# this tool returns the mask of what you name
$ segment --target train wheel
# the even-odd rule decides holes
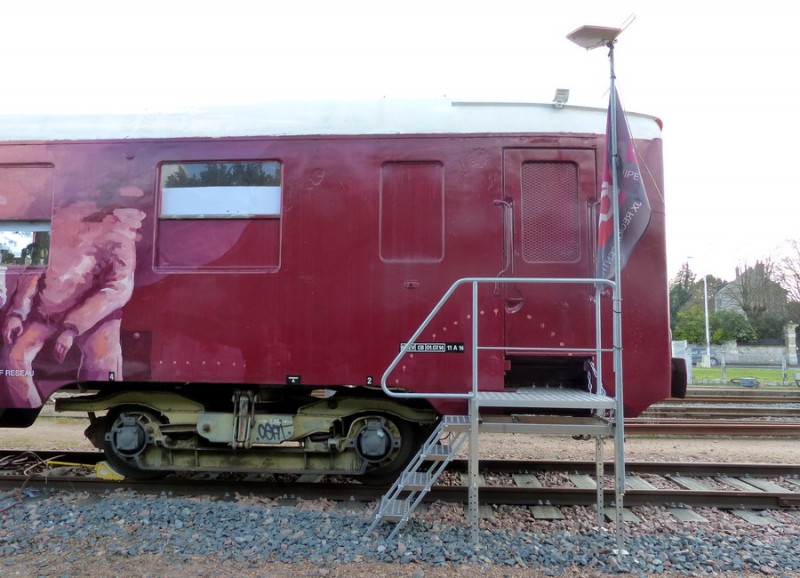
[[[384,415],[361,418],[362,426],[356,436],[354,447],[359,456],[368,463],[366,472],[356,478],[365,484],[380,485],[394,482],[417,451],[421,442],[418,430],[410,423],[397,417]]]
[[[145,470],[139,467],[136,458],[144,452],[152,441],[151,437],[148,431],[148,425],[152,423],[158,423],[158,419],[149,409],[133,406],[124,406],[110,410],[106,420],[106,429],[103,445],[103,450],[108,461],[114,469],[127,478],[138,480],[154,480],[164,477],[168,472],[162,471]]]

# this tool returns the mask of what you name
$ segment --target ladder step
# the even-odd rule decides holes
[[[404,478],[400,485],[400,490],[411,491],[418,491],[428,489],[432,483],[433,479],[431,473],[421,472],[415,472]]]
[[[447,415],[442,418],[442,421],[447,425],[470,425],[470,419],[469,415]]]
[[[428,461],[442,461],[446,460],[450,457],[452,453],[452,449],[450,445],[440,444],[436,444],[424,455],[424,459]]]
[[[383,504],[381,508],[381,518],[384,520],[397,522],[406,519],[410,512],[410,505],[408,499],[387,499]]]
[[[456,433],[469,431],[470,425],[470,417],[467,415],[448,415],[443,417],[442,424],[444,431],[452,432],[456,432]]]

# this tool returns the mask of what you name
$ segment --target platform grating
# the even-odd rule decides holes
[[[614,398],[595,394],[582,390],[563,388],[527,388],[517,390],[513,392],[478,392],[477,397],[478,406],[485,407],[527,408],[557,409],[590,409],[603,410],[616,408]]]

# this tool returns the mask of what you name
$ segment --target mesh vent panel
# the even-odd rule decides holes
[[[521,168],[521,222],[522,254],[525,262],[534,263],[554,263],[577,262],[580,257],[580,248],[578,192],[578,173],[576,164],[565,162],[525,162]]]

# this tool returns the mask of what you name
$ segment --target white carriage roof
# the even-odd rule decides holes
[[[565,105],[559,109],[550,104],[453,101],[445,99],[427,100],[380,100],[265,102],[264,104],[187,110],[181,112],[116,115],[70,115],[0,116],[0,141],[88,140],[105,139],[209,137],[244,136],[320,135],[535,133],[560,133],[603,134],[606,127],[606,110]],[[661,137],[660,123],[655,117],[632,113],[626,113],[634,138],[652,139]]]

